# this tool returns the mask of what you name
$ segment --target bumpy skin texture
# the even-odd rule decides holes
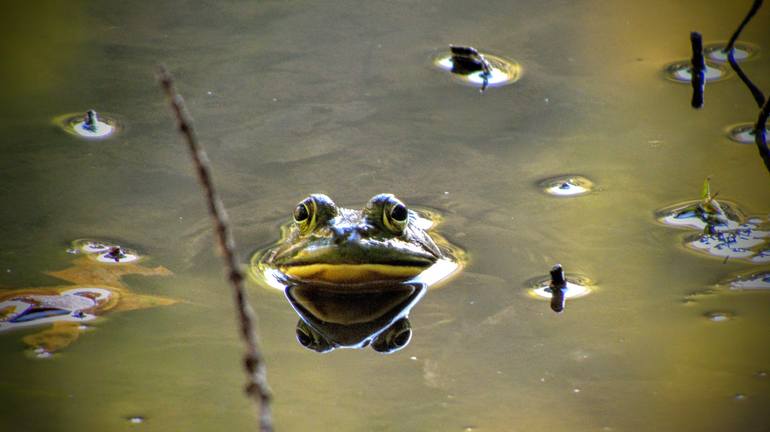
[[[415,224],[418,216],[391,194],[381,194],[372,198],[362,210],[339,208],[325,195],[315,194],[300,202],[294,212],[295,223],[290,226],[284,241],[265,255],[264,262],[291,274],[294,269],[311,280],[315,277],[345,278],[344,272],[338,271],[336,276],[331,276],[329,271],[319,271],[314,273],[308,269],[347,268],[351,274],[355,267],[376,266],[377,270],[369,273],[397,277],[431,266],[443,256],[429,234]]]

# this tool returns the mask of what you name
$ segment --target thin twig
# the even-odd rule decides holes
[[[243,285],[244,276],[238,267],[238,259],[235,252],[235,243],[229,227],[227,214],[221,201],[216,194],[211,178],[208,157],[198,142],[193,127],[192,121],[185,107],[183,99],[175,90],[172,77],[165,67],[159,66],[158,78],[174,113],[179,131],[187,144],[195,166],[199,182],[204,191],[209,212],[214,224],[217,242],[221,250],[228,274],[228,279],[233,290],[240,326],[240,335],[245,345],[244,366],[247,376],[246,392],[254,400],[258,413],[260,431],[264,432],[273,431],[271,411],[270,407],[271,393],[267,381],[265,364],[255,332],[255,314],[248,302]]]
[[[766,136],[766,124],[770,115],[770,100],[768,100],[762,108],[754,128],[755,138],[755,142],[761,157],[769,173],[770,171],[770,150],[767,143]]]
[[[770,171],[770,153],[765,136],[766,132],[766,125],[770,111],[770,101],[767,101],[763,93],[748,77],[742,70],[734,57],[734,45],[740,34],[745,27],[751,20],[763,4],[763,0],[755,0],[746,16],[733,34],[723,52],[727,52],[728,61],[732,68],[747,87],[751,93],[760,110],[759,116],[754,128],[755,142],[759,153],[769,173]]]
[[[696,32],[691,32],[690,36],[692,51],[691,66],[691,83],[693,90],[691,102],[691,107],[698,109],[703,107],[704,99],[704,91],[706,66],[703,54],[702,38],[700,33]]]

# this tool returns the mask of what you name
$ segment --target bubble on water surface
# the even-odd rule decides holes
[[[727,54],[722,51],[726,46],[726,43],[714,43],[704,46],[704,55],[707,59],[715,62],[724,63],[728,62]],[[755,56],[758,51],[757,47],[753,45],[741,42],[736,42],[734,45],[733,55],[735,60],[739,62],[749,59]]]
[[[537,184],[544,192],[550,195],[559,196],[563,197],[584,195],[590,193],[594,187],[594,183],[590,180],[582,176],[576,175],[567,175],[565,176],[559,176],[543,180]]]
[[[672,81],[689,84],[692,80],[692,73],[690,61],[686,60],[672,63],[665,66],[664,70],[666,78]],[[714,64],[706,63],[705,80],[707,82],[712,82],[722,80],[729,76],[729,70],[724,66],[720,64]]]
[[[459,81],[472,86],[481,88],[502,86],[513,83],[521,77],[522,71],[521,67],[517,62],[493,55],[483,53],[479,53],[483,59],[485,59],[489,66],[489,71],[487,72],[482,69],[476,70],[459,69],[451,53],[443,53],[435,58],[433,62],[435,66],[442,70],[449,72]]]
[[[66,132],[76,136],[88,139],[99,140],[108,138],[112,136],[121,129],[118,121],[111,116],[97,113],[93,110],[90,110],[85,113],[76,113],[68,114],[55,118],[54,122]]]
[[[720,311],[713,311],[709,312],[703,315],[710,321],[715,322],[726,322],[734,319],[734,315],[730,312]]]
[[[742,124],[735,125],[729,128],[727,132],[727,135],[732,141],[743,144],[754,144],[755,142],[754,123],[740,123]],[[765,129],[765,137],[767,138],[769,133]]]

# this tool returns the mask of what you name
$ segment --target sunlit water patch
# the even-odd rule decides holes
[[[714,43],[704,46],[704,56],[708,59],[715,62],[725,63],[728,62],[727,54],[722,51],[726,46],[726,43]],[[757,54],[759,48],[754,45],[742,42],[736,42],[734,45],[734,49],[733,53],[734,59],[738,62],[744,61],[753,57]]]
[[[521,77],[522,69],[517,62],[494,55],[478,52],[469,47],[461,49],[471,50],[469,55],[459,55],[451,52],[439,55],[434,60],[434,65],[440,69],[448,72],[459,81],[481,89],[488,87],[497,87],[513,83]],[[460,47],[451,47],[455,50]]]
[[[755,123],[742,123],[729,127],[727,131],[727,136],[733,141],[743,144],[754,144],[756,135],[754,132]],[[768,132],[769,131],[765,130],[765,137],[768,138]]]
[[[669,64],[664,67],[664,71],[666,78],[673,81],[683,83],[690,83],[692,80],[692,67],[689,60],[684,60]],[[720,81],[727,78],[730,74],[729,70],[724,64],[706,62],[705,81],[708,82]]]
[[[770,270],[761,270],[763,271],[758,271],[734,276],[718,284],[734,291],[770,291]]]
[[[577,175],[566,175],[546,179],[539,182],[537,186],[547,194],[556,196],[565,197],[578,196],[587,194],[593,191],[594,187],[594,183],[585,177]]]

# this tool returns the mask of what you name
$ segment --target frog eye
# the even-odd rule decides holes
[[[383,224],[390,230],[396,233],[403,233],[408,221],[408,211],[405,205],[401,201],[394,197],[390,197],[383,207]]]
[[[310,217],[310,211],[306,202],[300,202],[296,207],[293,213],[293,217],[295,222],[300,223],[307,221]]]
[[[313,194],[299,203],[295,208],[293,212],[293,218],[296,223],[304,234],[312,230],[319,224],[324,224],[337,215],[337,208],[333,201],[325,195],[321,194]]]
[[[377,337],[371,344],[372,348],[376,351],[385,354],[393,353],[402,349],[410,342],[412,335],[411,325],[407,318],[401,318],[388,329]]]

